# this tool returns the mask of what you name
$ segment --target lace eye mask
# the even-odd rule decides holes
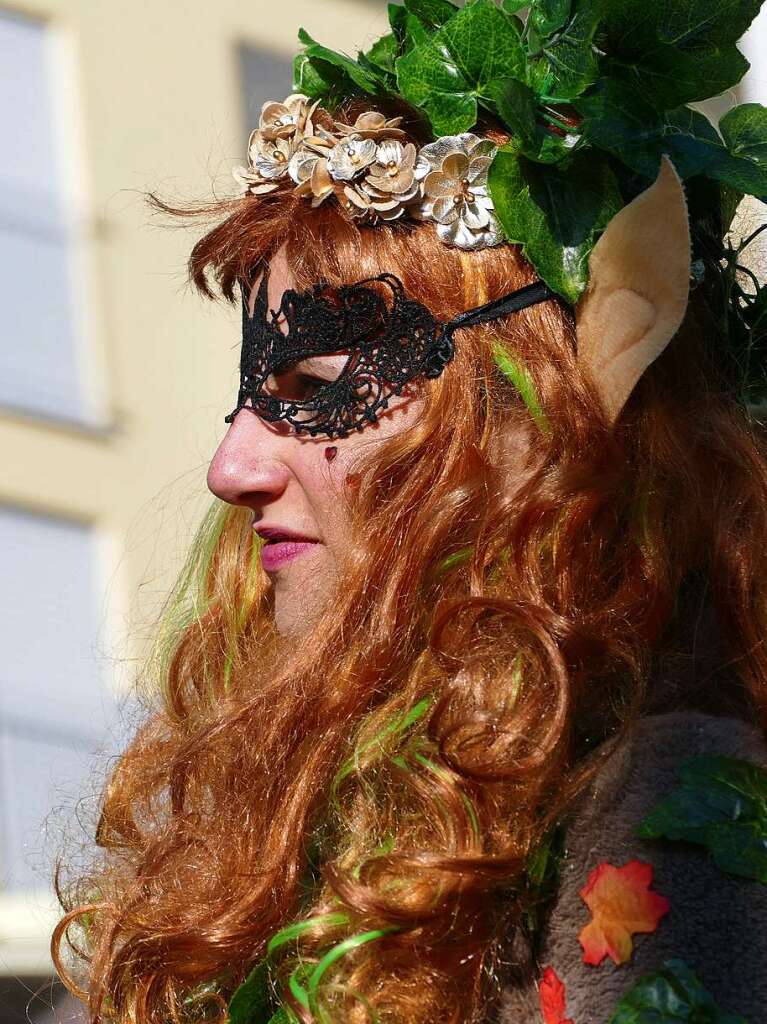
[[[389,272],[349,285],[333,287],[321,282],[302,294],[289,288],[283,293],[278,311],[268,309],[268,274],[263,273],[251,317],[248,312],[248,290],[242,285],[243,333],[240,366],[240,386],[236,408],[224,420],[229,423],[244,406],[271,423],[285,419],[297,433],[341,438],[375,421],[393,395],[399,395],[417,379],[438,377],[454,354],[453,332],[459,328],[499,317],[556,295],[540,281],[462,314],[447,323],[437,320],[427,307],[407,296],[399,279]],[[322,358],[342,353],[346,357],[342,365]],[[284,317],[288,331],[284,335],[277,323]],[[312,365],[319,365],[321,376],[313,376]],[[308,368],[304,374],[300,367],[306,360]]]

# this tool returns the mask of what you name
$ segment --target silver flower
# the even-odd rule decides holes
[[[341,181],[348,181],[371,164],[376,159],[376,142],[371,139],[364,139],[358,135],[353,134],[336,143],[327,158],[328,169],[333,179]]]
[[[280,178],[287,173],[288,164],[293,152],[293,147],[289,139],[278,137],[272,141],[257,136],[249,154],[249,162],[264,179]]]
[[[277,179],[281,178],[287,173],[289,162],[298,142],[293,138],[276,136],[270,139],[265,138],[259,128],[251,133],[248,145],[248,167],[237,166],[233,170],[233,175],[247,193],[262,194],[272,191],[278,187]]]
[[[487,174],[498,147],[489,139],[482,139],[468,132],[454,136],[445,136],[421,148],[414,170],[415,177],[423,183],[423,201],[411,211],[417,218],[435,221],[437,234],[443,242],[468,250],[481,249],[505,241],[501,226],[494,213],[494,206],[487,187]]]

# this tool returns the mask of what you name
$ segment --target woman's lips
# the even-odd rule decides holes
[[[267,572],[276,570],[291,560],[299,556],[315,546],[317,542],[284,540],[282,541],[268,541],[262,546],[260,554],[262,566]]]

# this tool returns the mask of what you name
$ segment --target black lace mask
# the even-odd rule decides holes
[[[454,354],[453,334],[456,329],[500,317],[556,295],[541,281],[461,314],[447,323],[439,322],[425,306],[407,296],[399,279],[389,272],[349,285],[333,287],[321,282],[306,292],[284,291],[278,311],[268,310],[268,274],[263,273],[251,318],[248,314],[248,290],[242,286],[243,329],[239,394],[236,408],[224,419],[229,423],[244,406],[271,423],[285,419],[297,433],[342,438],[376,420],[393,395],[399,395],[416,379],[438,377]],[[342,367],[333,371],[330,379],[313,378],[296,370],[301,361],[337,353],[349,353]],[[277,323],[283,315],[288,327],[284,335]]]

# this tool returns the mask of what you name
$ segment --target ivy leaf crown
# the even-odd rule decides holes
[[[436,138],[470,132],[479,124],[495,123],[511,138],[496,151],[487,175],[488,192],[505,241],[516,243],[544,281],[573,306],[587,287],[589,253],[613,216],[656,179],[665,152],[685,184],[693,242],[694,287],[702,284],[721,321],[725,367],[747,405],[767,405],[767,292],[752,275],[745,288],[740,255],[766,224],[734,248],[725,240],[741,199],[747,194],[767,203],[767,107],[751,102],[732,107],[715,125],[695,106],[737,85],[750,65],[736,44],[761,9],[761,0],[670,0],[648,4],[646,0],[470,0],[460,9],[448,0],[406,0],[388,6],[390,31],[354,59],[318,43],[302,28],[298,35],[303,47],[293,62],[293,88],[332,110],[349,99],[376,96],[399,100],[420,111]]]

